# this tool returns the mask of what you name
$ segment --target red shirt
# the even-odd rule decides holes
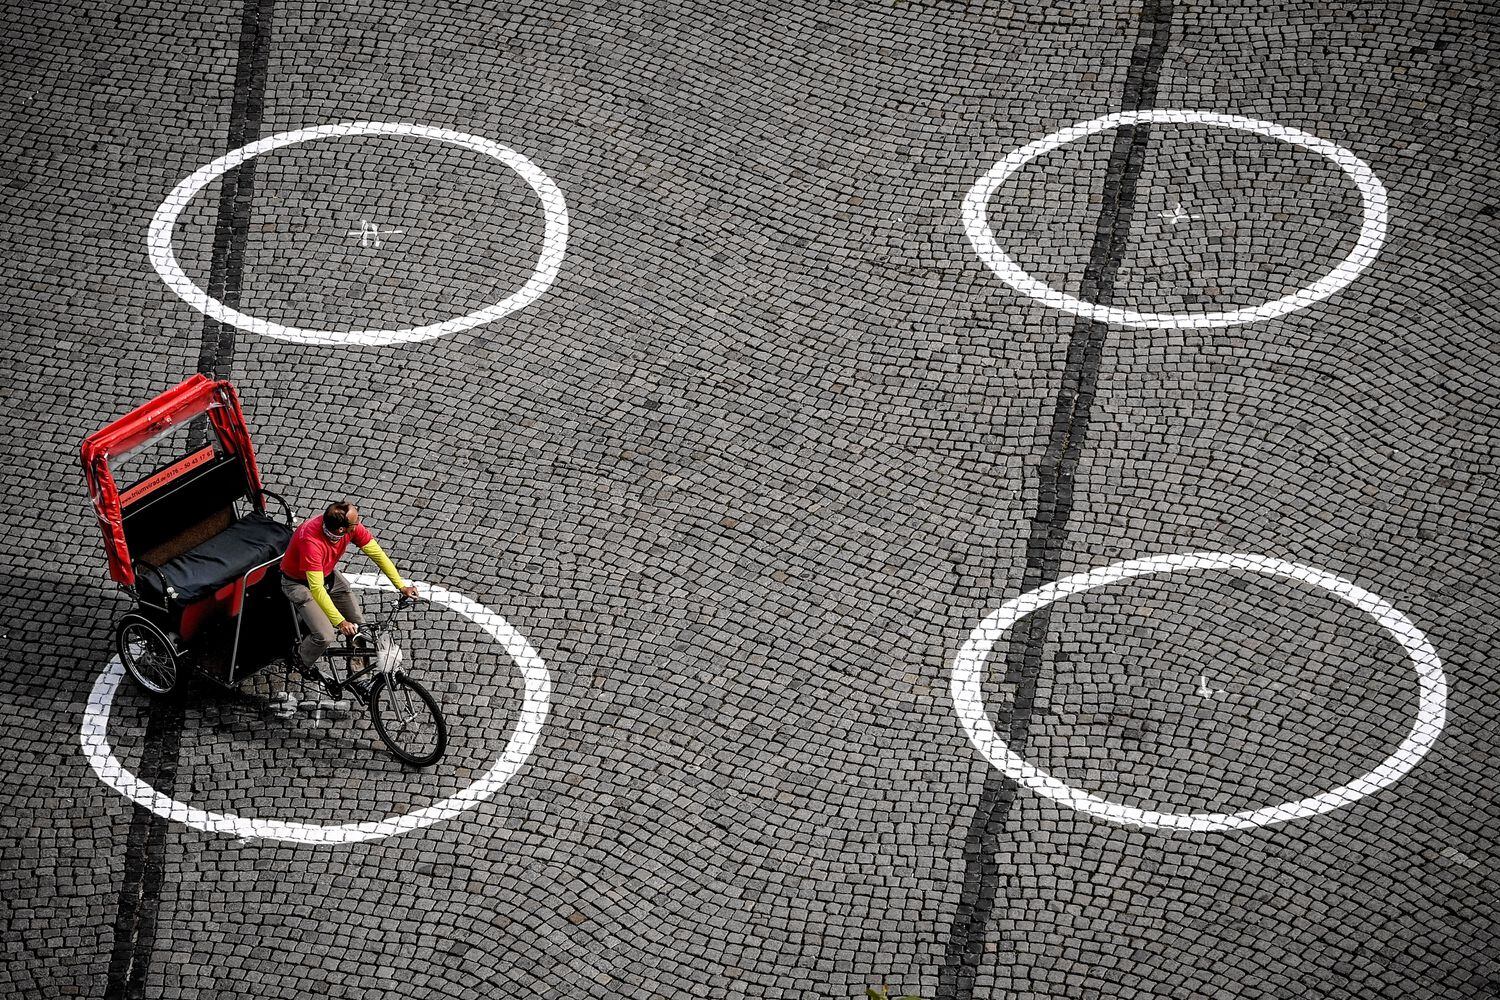
[[[302,523],[295,531],[280,564],[281,572],[296,580],[305,581],[308,571],[320,571],[326,580],[330,577],[351,541],[362,547],[374,539],[371,533],[362,525],[356,525],[336,540],[330,541],[323,527],[322,518],[321,513]]]

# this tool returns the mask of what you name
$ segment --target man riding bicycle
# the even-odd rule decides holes
[[[408,597],[417,597],[416,587],[405,583],[393,563],[360,520],[359,510],[351,501],[330,503],[322,514],[308,519],[296,529],[280,564],[282,592],[297,610],[308,631],[296,651],[304,675],[317,675],[334,698],[340,694],[338,678],[325,675],[318,668],[319,660],[338,634],[352,638],[364,620],[358,599],[346,578],[335,568],[351,541],[378,566],[395,587]]]

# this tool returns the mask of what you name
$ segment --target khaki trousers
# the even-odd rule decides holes
[[[307,632],[296,652],[304,667],[313,668],[326,649],[333,644],[337,635],[335,627],[313,597],[309,587],[283,576],[281,580],[282,591],[299,614]],[[353,589],[343,575],[336,570],[325,581],[326,588],[335,606],[345,618],[357,624],[364,623],[362,611]]]

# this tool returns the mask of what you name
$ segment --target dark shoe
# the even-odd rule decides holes
[[[342,693],[342,687],[337,679],[324,674],[317,665],[308,666],[303,664],[297,658],[292,658],[290,662],[292,669],[304,678],[321,683],[328,694],[334,699],[338,699]]]

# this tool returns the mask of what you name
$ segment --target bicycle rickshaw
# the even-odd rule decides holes
[[[234,688],[272,665],[284,664],[288,680],[302,626],[296,610],[281,592],[278,564],[293,533],[292,511],[284,498],[264,488],[239,398],[231,382],[196,375],[88,436],[82,444],[82,463],[92,502],[102,531],[110,576],[132,596],[137,606],[114,623],[115,644],[124,669],[152,696],[165,697],[180,691],[188,669],[224,688]],[[394,639],[397,613],[415,602],[403,596],[385,618],[362,626],[358,636],[324,654],[333,664],[344,663],[341,688],[369,707],[376,731],[397,758],[419,767],[437,762],[446,747],[446,723],[434,699],[407,670],[407,657]],[[117,471],[134,480],[123,490],[117,486]]]

